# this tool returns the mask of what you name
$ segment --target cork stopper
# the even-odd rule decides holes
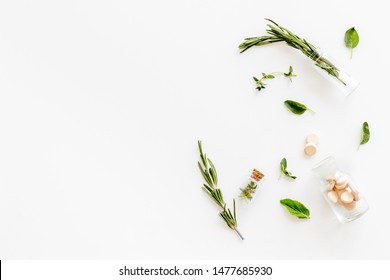
[[[253,169],[251,176],[251,180],[252,179],[257,182],[261,180],[264,176],[264,174],[263,174],[259,171],[257,169]]]

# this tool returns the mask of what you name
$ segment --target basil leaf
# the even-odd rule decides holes
[[[300,219],[309,219],[310,217],[310,212],[308,208],[304,205],[298,201],[290,199],[286,198],[288,199],[284,199],[280,200],[280,203],[287,208],[288,211],[293,215]]]
[[[301,115],[307,110],[314,112],[305,106],[305,105],[295,101],[291,100],[288,100],[284,101],[285,106],[292,112],[295,114]]]
[[[287,162],[286,158],[283,158],[280,163],[280,167],[282,172],[284,172],[286,170],[287,166]]]
[[[366,144],[370,139],[370,133],[369,126],[367,122],[364,122],[362,126],[362,131],[360,145]]]
[[[357,32],[354,27],[352,27],[345,32],[344,39],[345,45],[346,47],[351,49],[351,59],[352,57],[352,52],[354,48],[358,45],[359,41],[359,36]]]
[[[286,158],[283,158],[280,163],[281,173],[282,174],[293,179],[296,179],[297,177],[293,175],[292,174],[292,173],[286,170],[287,168],[287,162]]]
[[[285,176],[289,177],[290,178],[295,180],[297,177],[293,175],[292,174],[292,173],[286,170],[287,171],[283,172]]]

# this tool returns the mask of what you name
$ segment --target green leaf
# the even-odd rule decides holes
[[[287,162],[286,158],[283,158],[280,163],[281,173],[284,175],[293,179],[294,179],[298,178],[296,176],[292,175],[292,173],[286,170],[287,168]]]
[[[307,110],[311,110],[305,106],[305,105],[295,101],[291,100],[287,100],[285,101],[284,102],[285,106],[292,112],[293,112],[294,114],[301,115]]]
[[[293,215],[300,219],[309,219],[310,217],[310,212],[308,208],[304,205],[298,201],[290,199],[286,198],[288,199],[284,199],[280,200],[280,203],[287,208],[288,211]]]
[[[360,144],[359,146],[367,143],[370,139],[370,133],[369,126],[367,122],[364,122],[362,126],[362,131]]]
[[[286,170],[287,166],[287,162],[286,158],[283,158],[280,163],[280,167],[282,172],[284,172]]]
[[[268,74],[268,76],[267,74],[265,78],[269,79],[273,79],[276,77],[274,75]]]
[[[355,28],[353,27],[352,27],[345,32],[344,39],[345,45],[346,47],[351,49],[351,59],[352,57],[352,50],[358,45],[359,41],[359,36]]]
[[[344,40],[346,47],[350,48],[354,48],[358,45],[359,41],[359,36],[355,28],[356,27],[353,27],[349,29],[345,32]]]

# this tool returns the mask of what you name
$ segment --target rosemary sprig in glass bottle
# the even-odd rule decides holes
[[[243,241],[245,239],[238,230],[237,226],[236,209],[235,201],[233,198],[233,212],[228,208],[226,206],[221,190],[218,186],[218,180],[216,168],[212,162],[203,152],[202,146],[202,142],[198,140],[198,146],[201,160],[198,164],[200,170],[203,177],[206,182],[202,188],[208,195],[222,210],[219,215],[231,229],[235,231]]]
[[[333,76],[338,80],[344,85],[347,85],[344,81],[339,78],[339,69],[327,59],[321,56],[316,47],[308,42],[304,39],[302,39],[287,29],[279,25],[271,19],[265,19],[271,23],[267,25],[268,29],[265,31],[269,34],[268,36],[254,37],[246,38],[239,46],[241,53],[254,46],[261,46],[278,42],[284,42],[288,45],[294,48],[299,50],[308,57],[314,61],[315,61],[315,65],[327,72],[329,74]]]

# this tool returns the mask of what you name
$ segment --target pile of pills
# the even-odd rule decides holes
[[[356,208],[356,203],[359,199],[359,193],[355,185],[351,182],[346,174],[340,172],[336,172],[333,176],[328,177],[326,180],[328,184],[327,195],[329,200],[333,203],[337,203],[342,206],[344,206],[348,210],[352,210]]]

